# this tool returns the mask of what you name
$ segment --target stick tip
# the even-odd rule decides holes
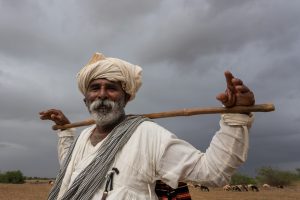
[[[266,104],[266,105],[269,111],[275,111],[275,105],[273,103],[270,103]]]

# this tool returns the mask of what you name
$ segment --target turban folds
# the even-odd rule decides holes
[[[130,95],[130,100],[134,99],[136,93],[140,87],[142,83],[142,77],[141,72],[142,74],[142,68],[136,65],[134,65],[126,61],[116,58],[105,57],[102,53],[95,53],[89,63],[80,70],[77,75],[77,79],[79,90],[85,95],[87,91],[89,85],[93,80],[97,79],[104,78],[111,81],[120,81],[123,89],[126,93]]]

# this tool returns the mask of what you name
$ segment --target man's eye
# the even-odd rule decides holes
[[[114,91],[118,89],[114,86],[108,86],[107,89],[110,90]]]
[[[99,87],[90,87],[89,90],[91,91],[95,91],[99,89]]]

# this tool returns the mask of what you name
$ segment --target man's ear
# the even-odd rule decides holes
[[[85,97],[83,100],[86,106],[87,106],[87,101]]]
[[[125,93],[125,105],[129,102],[130,96],[129,94]]]

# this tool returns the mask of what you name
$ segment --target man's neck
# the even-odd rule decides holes
[[[91,144],[94,146],[95,146],[105,138],[109,133],[110,132],[100,132],[96,129],[98,128],[96,127],[90,137]]]
[[[102,126],[96,125],[96,127],[93,131],[93,132],[90,137],[91,143],[94,147],[95,146],[104,139],[105,139],[108,134],[120,123],[125,119],[125,116],[121,116],[117,121],[112,124],[104,126]]]

